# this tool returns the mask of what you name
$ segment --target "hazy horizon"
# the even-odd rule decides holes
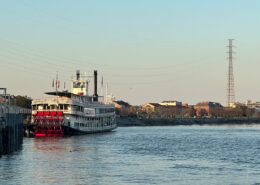
[[[96,68],[99,75],[99,83],[103,75],[104,84],[108,84],[109,92],[115,95],[117,100],[123,100],[135,105],[139,105],[149,102],[158,102],[166,100],[176,100],[191,104],[195,104],[201,101],[215,101],[225,105],[227,101],[226,95],[228,67],[227,52],[228,39],[233,38],[235,47],[233,67],[234,72],[236,100],[242,102],[248,100],[259,101],[260,88],[257,80],[260,76],[258,70],[260,66],[258,50],[260,43],[259,30],[260,32],[259,16],[260,2],[255,0],[245,1],[239,0],[223,1],[201,1],[189,0],[179,1],[165,0],[161,1],[151,0],[139,0],[125,1],[113,0],[107,1],[103,0],[97,1],[80,0],[72,1],[67,0],[61,1],[46,0],[44,1],[15,0],[11,1],[1,1],[0,12],[1,32],[0,39],[0,87],[6,87],[9,94],[22,95],[27,95],[33,98],[40,98],[44,96],[44,92],[52,90],[52,82],[58,70],[62,86],[64,81],[69,85],[71,76],[78,69],[91,75]]]

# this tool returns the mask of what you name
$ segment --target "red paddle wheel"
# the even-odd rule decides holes
[[[64,118],[63,113],[62,111],[37,111],[36,115],[34,115],[35,129],[35,136],[59,136],[63,134],[62,127],[62,123]]]

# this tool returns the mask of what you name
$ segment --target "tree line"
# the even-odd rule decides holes
[[[140,106],[127,106],[129,107],[125,107],[118,109],[117,110],[117,114],[121,116],[136,116],[149,118],[154,117],[163,118],[167,118],[171,119],[176,118],[193,118],[197,117],[201,118],[205,117],[220,118],[240,118],[244,117],[251,118],[260,118],[260,112],[259,112],[255,109],[249,108],[244,106],[236,108],[222,107],[216,107],[212,108],[207,111],[206,109],[199,109],[195,110],[192,106],[190,107],[180,107],[182,108],[174,107],[163,107],[163,106],[155,109],[154,111],[150,110],[145,110]]]

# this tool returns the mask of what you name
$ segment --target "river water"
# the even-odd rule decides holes
[[[107,185],[114,184],[260,184],[260,125],[255,125],[231,126],[225,125],[223,126],[191,126],[159,127],[122,127],[108,133],[69,137],[39,138],[24,138],[23,146],[21,150],[10,155],[0,157],[0,184],[103,184]]]

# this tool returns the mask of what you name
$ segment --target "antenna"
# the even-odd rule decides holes
[[[227,47],[229,48],[228,55],[229,66],[228,71],[228,83],[227,92],[228,106],[230,106],[230,104],[235,102],[235,97],[234,84],[233,67],[233,43],[232,43],[234,39],[228,39],[229,43],[229,45]]]

